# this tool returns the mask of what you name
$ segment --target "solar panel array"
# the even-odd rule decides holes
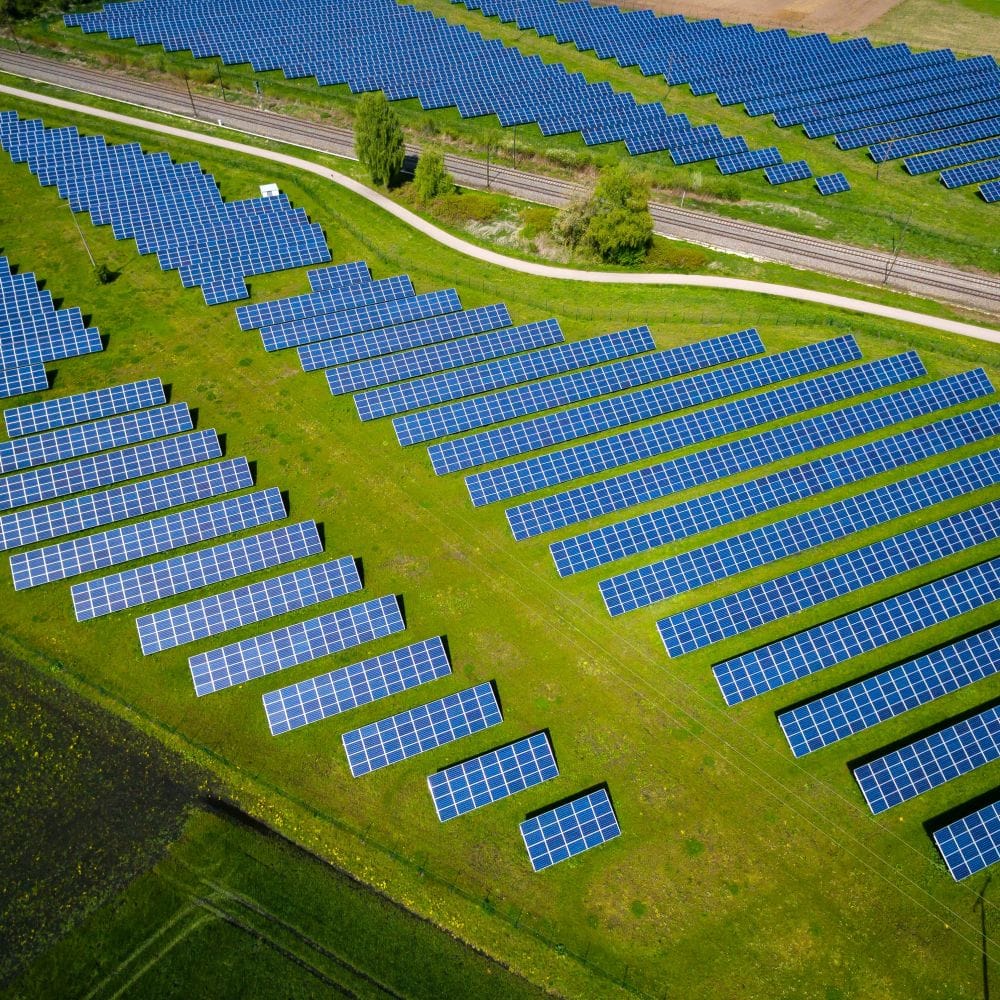
[[[935,131],[921,131],[917,133],[874,143],[869,147],[868,154],[876,162],[880,163],[929,151],[944,149],[954,143],[962,143],[1000,135],[1000,118],[988,118],[957,125]]]
[[[686,456],[511,507],[505,513],[515,538],[524,539],[668,495],[848,439],[918,416],[926,415],[992,393],[994,389],[981,368],[901,391]]]
[[[74,585],[71,594],[77,620],[84,621],[276,566],[323,551],[315,522],[306,521],[186,554]]]
[[[371,281],[370,269],[365,261],[354,261],[306,271],[310,287],[314,291],[320,291],[352,284]]]
[[[947,189],[955,188],[983,181],[990,181],[1000,178],[1000,156],[966,165],[943,170],[939,177],[940,181]]]
[[[757,169],[776,165],[782,163],[782,157],[780,152],[776,147],[772,146],[763,149],[753,150],[718,158],[716,163],[719,170],[723,175],[728,175],[746,172]]]
[[[263,702],[271,734],[277,735],[344,712],[449,675],[451,671],[446,649],[440,637],[434,637],[265,694]]]
[[[136,624],[143,654],[149,655],[307,607],[361,590],[362,586],[354,557],[347,557],[298,570],[137,618]]]
[[[813,176],[811,168],[807,162],[803,160],[795,161],[768,166],[764,171],[767,181],[772,185],[778,185],[799,180],[808,179]]]
[[[520,829],[534,872],[541,871],[619,836],[622,832],[606,789],[599,789],[532,817],[520,824]]]
[[[27,163],[43,186],[55,186],[74,212],[88,212],[93,225],[111,225],[116,239],[134,239],[140,254],[156,253],[162,270],[177,270],[184,287],[200,287],[207,305],[247,298],[246,277],[331,260],[320,225],[309,223],[303,210],[292,208],[285,194],[225,203],[212,176],[204,173],[197,163],[176,164],[166,154],[144,153],[138,144],[109,144],[101,136],[81,136],[75,128],[46,128],[39,120],[22,120],[15,112],[0,112],[0,144],[16,163]]]
[[[286,513],[280,489],[271,488],[168,514],[164,516],[13,555],[10,560],[15,590],[22,590],[150,556],[283,519]]]
[[[1000,483],[1000,449],[954,462],[782,520],[777,521],[602,581],[599,587],[610,615],[616,616],[771,563],[962,496]],[[747,600],[763,600],[764,589]],[[749,614],[748,621],[756,622],[761,612]],[[690,620],[701,618],[694,611]]]
[[[546,732],[539,733],[434,773],[428,777],[428,785],[439,821],[444,822],[505,798],[558,776],[559,770]]]
[[[200,696],[220,690],[403,631],[405,627],[398,600],[393,594],[332,612],[261,635],[190,657],[189,664],[196,693]]]
[[[971,163],[1000,155],[1000,137],[996,137],[926,153],[917,156],[907,157],[904,161],[904,167],[909,174],[918,175],[942,169]]]
[[[49,386],[44,362],[66,359],[103,350],[103,346],[98,329],[85,327],[81,310],[77,307],[56,309],[51,290],[40,290],[38,280],[32,272],[14,272],[7,257],[0,255],[0,399],[46,390]],[[0,131],[4,119],[0,113]]]
[[[1000,802],[994,802],[935,831],[933,837],[953,878],[957,881],[968,877],[995,863],[1000,860]]]
[[[351,773],[355,778],[465,737],[502,722],[502,715],[492,683],[483,683],[399,714],[345,733],[342,739]]]
[[[988,203],[995,203],[1000,201],[1000,180],[984,184],[979,188],[979,192],[984,201]]]
[[[994,501],[888,538],[781,577],[663,619],[656,624],[669,656],[678,656],[819,604],[1000,537],[1000,501]]]
[[[891,753],[855,768],[854,776],[873,814],[878,814],[911,798],[1000,758],[1000,707],[994,707],[906,745]]]
[[[777,716],[794,756],[799,757],[831,744],[1000,672],[1000,625],[988,629],[798,706]]]
[[[841,171],[830,174],[816,177],[816,186],[821,195],[825,196],[849,191],[851,189],[848,181]]]

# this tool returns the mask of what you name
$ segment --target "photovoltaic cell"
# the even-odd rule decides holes
[[[540,732],[516,742],[447,768],[429,776],[428,785],[439,820],[444,822],[537,785],[558,775],[558,767],[546,733]]]
[[[981,564],[734,658],[716,666],[713,670],[727,704],[735,704],[888,644],[894,641],[996,601],[1000,592],[1000,562],[999,558]]]
[[[669,656],[677,656],[780,619],[797,612],[995,539],[1000,535],[1000,501],[995,501],[910,530],[889,538],[664,619],[656,624]]]
[[[132,411],[162,405],[167,401],[161,380],[156,378],[91,391],[79,394],[8,409],[4,415],[8,435],[13,438]]]
[[[189,591],[282,564],[323,551],[315,522],[307,521],[186,554],[112,575],[76,584],[70,589],[77,620],[83,621]]]
[[[473,734],[502,722],[502,716],[492,684],[487,682],[343,734],[342,738],[350,770],[355,778]]]
[[[854,775],[872,813],[876,815],[911,798],[1000,758],[1000,705],[987,710],[929,735],[880,758],[855,768]]]
[[[1000,672],[1000,626],[995,626],[794,708],[779,715],[778,720],[795,757],[800,757],[878,724],[945,695]]]
[[[935,831],[933,837],[953,878],[958,881],[977,873],[1000,860],[1000,802],[994,802]]]
[[[520,830],[534,871],[538,872],[619,836],[621,831],[607,792],[602,788],[594,792],[578,798],[529,819],[520,824]]]
[[[340,559],[297,570],[272,578],[247,585],[138,618],[136,624],[143,654],[148,655],[307,607],[361,590],[362,586],[354,557],[348,556]]]
[[[22,590],[182,547],[284,518],[286,513],[280,489],[272,488],[169,514],[149,521],[140,522],[14,555],[10,560],[15,590]]]
[[[268,693],[263,696],[263,703],[272,735],[277,735],[344,712],[449,675],[451,669],[442,639],[434,637]]]
[[[320,616],[190,657],[189,662],[196,693],[200,696],[220,690],[403,631],[405,626],[398,600],[393,594],[331,612]]]

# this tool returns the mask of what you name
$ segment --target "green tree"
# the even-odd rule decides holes
[[[620,265],[633,266],[642,262],[652,244],[653,225],[648,206],[650,185],[647,177],[636,173],[626,163],[620,163],[601,171],[592,200],[592,213],[580,243],[603,261]]]
[[[454,190],[454,183],[450,173],[446,170],[443,155],[439,150],[426,150],[420,154],[415,170],[413,183],[415,192],[420,201],[427,202],[441,195],[448,194]]]
[[[405,154],[402,128],[398,117],[389,104],[382,92],[363,94],[358,103],[355,124],[355,149],[359,160],[367,169],[373,182],[378,186],[387,185],[395,178],[402,166]]]
[[[552,224],[552,233],[554,238],[563,245],[574,251],[579,247],[587,230],[593,216],[594,207],[593,193],[575,198],[565,205],[556,215]]]

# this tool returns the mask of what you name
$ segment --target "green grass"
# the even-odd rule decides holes
[[[926,49],[949,47],[961,53],[997,55],[1000,49],[1000,13],[995,0],[903,0],[870,26],[865,33],[875,41],[882,43],[903,41]]]
[[[38,661],[213,769],[242,807],[537,983],[576,996],[612,996],[620,989],[688,997],[933,997],[970,995],[980,986],[979,922],[972,910],[978,886],[955,886],[941,866],[921,823],[991,788],[988,770],[934,791],[876,821],[868,815],[846,768],[847,761],[983,699],[974,688],[801,763],[792,762],[773,717],[775,710],[879,665],[873,656],[730,711],[722,706],[708,666],[715,660],[977,561],[989,553],[967,553],[697,655],[666,661],[652,626],[662,607],[611,622],[602,610],[593,573],[558,582],[543,540],[514,545],[500,508],[471,511],[461,478],[435,478],[421,449],[400,450],[387,423],[360,425],[349,400],[330,398],[322,378],[302,375],[292,357],[264,355],[254,334],[239,333],[229,308],[205,309],[200,296],[104,230],[83,226],[97,257],[124,274],[110,287],[94,284],[65,204],[20,167],[1,162],[0,247],[14,262],[43,276],[56,298],[82,307],[110,339],[106,353],[58,364],[58,394],[158,374],[199,411],[199,424],[227,434],[227,452],[257,461],[259,483],[289,490],[292,517],[322,520],[330,557],[350,552],[363,559],[367,595],[403,594],[410,640],[447,634],[456,676],[438,686],[273,740],[266,731],[260,693],[360,658],[348,653],[216,696],[194,699],[183,649],[143,660],[129,614],[75,625],[65,584],[17,595],[0,582],[0,626]],[[406,270],[420,291],[454,284],[467,308],[503,298],[517,323],[555,314],[571,339],[647,321],[664,348],[756,324],[771,352],[852,330],[869,359],[916,347],[934,377],[980,364],[1000,378],[997,346],[957,340],[906,326],[764,297],[686,289],[584,287],[501,272],[444,250],[365,203],[311,177],[170,141],[176,159],[197,156],[231,198],[252,195],[261,180],[274,180],[325,229],[337,261],[365,257],[377,278]],[[496,680],[504,707],[504,726],[359,781],[351,780],[339,745],[341,731],[488,678]],[[559,780],[442,827],[434,815],[424,780],[428,772],[541,728],[549,728],[562,768]],[[625,835],[602,848],[536,877],[528,867],[516,826],[526,813],[601,781],[609,782]],[[894,646],[896,660],[994,620],[993,607]],[[255,300],[305,290],[304,274],[289,272],[253,280]],[[823,556],[902,529],[896,524],[822,549]],[[771,575],[763,570],[740,577],[741,586]],[[388,640],[365,649],[367,656],[399,644]],[[781,572],[811,560],[805,555],[780,564]],[[135,136],[101,127],[113,139]]]
[[[712,163],[675,167],[665,152],[631,159],[650,174],[660,200],[704,205],[715,213],[865,246],[893,249],[903,233],[904,254],[995,271],[1000,264],[986,209],[972,187],[948,192],[932,174],[915,178],[906,175],[898,161],[877,168],[861,151],[839,151],[830,139],[812,142],[797,130],[779,130],[766,118],[751,119],[738,107],[722,108],[712,96],[694,97],[686,87],[667,88],[662,78],[643,78],[638,71],[555,42],[441,0],[420,0],[418,6],[551,62],[562,62],[569,70],[583,72],[590,82],[608,81],[619,90],[632,92],[640,101],[663,101],[670,112],[686,112],[693,123],[717,122],[726,134],[744,134],[752,146],[778,145],[786,159],[807,158],[816,174],[844,170],[854,187],[849,196],[821,198],[809,183],[770,187],[762,176],[719,177]],[[67,29],[54,20],[21,29],[31,41],[49,47],[60,47],[92,62],[144,75],[188,73],[195,88],[219,95],[218,63],[120,41]],[[534,125],[517,128],[518,165],[584,179],[601,166],[627,155],[622,144],[588,149],[578,135],[544,137]],[[483,136],[497,125],[495,117],[463,120],[453,108],[425,113],[414,100],[393,103],[412,142],[435,143],[468,155],[482,156]],[[270,107],[349,125],[357,99],[344,86],[320,88],[308,81],[286,81],[281,73],[257,74]],[[253,103],[253,73],[248,65],[221,70],[228,98]],[[513,158],[513,132],[505,132],[500,160]]]

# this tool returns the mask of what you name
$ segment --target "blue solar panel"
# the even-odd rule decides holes
[[[520,824],[520,830],[534,871],[538,872],[619,836],[621,831],[607,792],[602,788],[594,792],[578,798],[526,820]]]
[[[765,177],[771,185],[778,185],[798,180],[810,179],[813,175],[811,168],[805,160],[796,161],[768,166],[765,170]]]
[[[1000,559],[994,559],[779,641],[717,665],[713,670],[727,704],[735,704],[887,644],[997,600],[1000,593]]]
[[[0,512],[43,501],[77,493],[219,457],[222,452],[215,430],[204,430],[173,438],[145,443],[131,448],[89,457],[60,465],[30,470],[0,479]]]
[[[444,822],[505,798],[558,776],[559,770],[546,732],[538,732],[529,737],[444,769],[428,777],[428,785],[439,820]]]
[[[190,430],[193,424],[187,404],[181,403],[156,409],[115,416],[99,422],[58,429],[41,434],[0,443],[0,472],[10,472],[155,438]]]
[[[18,368],[0,368],[0,399],[12,398],[21,395],[33,392],[44,391],[48,389],[48,377],[43,363],[37,362]]]
[[[837,172],[832,174],[820,176],[816,178],[816,187],[822,196],[849,191],[851,186],[842,172]]]
[[[763,352],[764,348],[756,331],[744,331],[727,337],[617,361],[609,365],[563,375],[523,386],[518,386],[475,399],[456,402],[434,409],[397,418],[393,423],[400,444],[404,446],[477,428],[612,393]],[[648,328],[642,327],[625,332],[629,334],[648,334]],[[690,380],[676,385],[678,393]]]
[[[689,455],[518,505],[505,511],[515,539],[523,539],[626,508],[806,452],[993,393],[993,387],[981,368],[918,386]]]
[[[449,675],[451,670],[446,650],[441,637],[434,637],[262,695],[271,735],[277,735],[344,712]]]
[[[405,627],[398,600],[393,594],[329,613],[191,657],[189,663],[196,693],[200,696],[220,690],[403,631]]]
[[[315,522],[307,521],[233,541],[74,585],[71,590],[77,621],[83,621],[189,591],[282,564],[323,551]]]
[[[505,327],[510,324],[510,315],[504,304],[495,304],[477,309],[437,316],[419,321],[305,345],[297,349],[303,371],[311,371],[349,363],[409,349],[461,338],[477,332]]]
[[[666,618],[656,623],[668,655],[677,656],[739,634],[908,571],[992,540],[1000,536],[1000,500],[916,528],[870,545]]]
[[[354,557],[347,556],[337,560],[298,570],[137,618],[136,624],[143,653],[148,655],[307,607],[361,590],[362,586]]]
[[[319,291],[340,286],[366,282],[371,280],[370,272],[367,264],[363,260],[307,271],[307,277],[311,288],[315,291]]]
[[[155,378],[91,391],[71,396],[39,402],[7,410],[4,415],[8,435],[12,438],[34,433],[39,433],[56,428],[164,404],[166,399],[161,379]]]
[[[503,427],[432,445],[428,450],[435,472],[443,475],[622,426],[782,381],[859,358],[860,352],[853,337],[847,336],[712,371]]]
[[[990,159],[967,165],[944,170],[940,173],[940,180],[947,188],[952,189],[981,181],[989,181],[1000,177],[1000,156]]]
[[[273,351],[356,334],[458,311],[462,307],[457,291],[448,289],[371,305],[340,312],[315,315],[264,328],[261,332],[261,338],[266,351]]]
[[[1000,707],[994,707],[929,735],[882,757],[854,769],[854,776],[873,814],[877,814],[1000,758]]]
[[[10,560],[15,590],[22,590],[193,544],[282,519],[286,513],[280,489],[272,488],[169,514],[149,521],[144,521],[13,555]]]
[[[777,719],[795,756],[800,757],[862,731],[971,684],[1000,672],[1000,625],[948,645],[780,714]]]
[[[837,135],[836,142],[838,147],[845,150],[880,142],[891,143],[903,138],[920,135],[935,129],[948,128],[1000,115],[1000,99],[976,103],[910,118],[900,121],[878,124]]]
[[[480,506],[617,467],[821,406],[826,405],[923,375],[926,371],[914,352],[872,362],[676,418],[635,429],[607,438],[521,461],[467,477],[466,481],[474,506]]]
[[[976,142],[947,148],[904,159],[904,167],[910,175],[919,175],[944,168],[970,163],[1000,154],[1000,138],[991,138]]]
[[[343,734],[342,738],[350,770],[355,778],[465,737],[502,722],[502,716],[492,684],[487,682]]]
[[[655,346],[652,336],[644,327],[613,333],[492,361],[486,364],[442,372],[400,385],[383,387],[354,397],[361,420],[370,420],[509,386],[650,350]]]
[[[967,494],[1000,483],[1000,449],[932,469],[903,480],[796,515],[601,581],[600,590],[610,614],[616,616],[773,562]]]
[[[387,355],[328,369],[326,373],[331,392],[335,395],[381,386],[420,376],[424,376],[514,354],[534,348],[560,344],[564,338],[556,320],[550,319],[515,327],[504,328],[491,332],[394,354]],[[384,396],[369,401],[367,393],[355,399],[359,410],[371,408],[373,412],[389,402]],[[399,386],[401,393],[405,396],[406,386]],[[390,387],[382,391],[390,394],[394,390]]]
[[[622,521],[553,543],[550,548],[559,576],[567,576],[630,556],[809,497],[996,435],[1000,435],[1000,403],[990,407],[946,419],[797,466]]]
[[[1000,180],[981,185],[979,192],[980,196],[988,203],[995,203],[1000,201]]]
[[[871,158],[877,162],[885,162],[915,154],[945,148],[955,143],[966,142],[1000,135],[1000,118],[991,118],[959,125],[940,131],[907,136],[873,144],[868,151]]]
[[[780,164],[782,161],[781,152],[774,146],[767,148],[738,153],[716,159],[717,167],[722,174],[727,175],[750,171],[764,167]]]
[[[953,878],[958,881],[977,873],[1000,860],[1000,802],[994,802],[935,831],[933,837]]]

